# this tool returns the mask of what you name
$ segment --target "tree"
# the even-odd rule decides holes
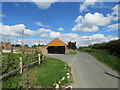
[[[32,48],[36,48],[37,46],[35,43],[32,47]]]
[[[38,47],[42,46],[46,46],[43,44],[38,44]]]
[[[38,48],[39,47],[42,45],[38,44]]]
[[[29,47],[26,43],[24,46]]]
[[[20,44],[16,44],[15,47],[21,47],[21,45]]]
[[[75,41],[73,42],[69,41],[67,47],[70,49],[74,50],[78,47],[76,47],[76,42]]]

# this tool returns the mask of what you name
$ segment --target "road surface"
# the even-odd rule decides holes
[[[117,78],[113,76],[118,76],[118,74],[114,71],[109,68],[105,65],[101,63],[93,57],[90,55],[86,53],[80,52],[79,52],[75,55],[69,55],[65,54],[67,55],[61,54],[46,54],[46,56],[47,56],[59,59],[64,61],[68,63],[72,69],[72,73],[74,78],[74,83],[72,85],[73,88],[118,88],[118,78]],[[110,74],[112,75],[105,74],[105,72],[109,73]]]

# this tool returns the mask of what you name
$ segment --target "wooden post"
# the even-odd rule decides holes
[[[20,74],[22,74],[22,57],[20,57]]]
[[[44,60],[44,55],[42,55],[42,60]]]
[[[40,64],[40,54],[38,54],[38,64]]]

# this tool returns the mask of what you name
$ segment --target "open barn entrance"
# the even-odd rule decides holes
[[[48,53],[63,54],[65,54],[65,46],[48,46]]]

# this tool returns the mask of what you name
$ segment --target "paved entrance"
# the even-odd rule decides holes
[[[118,74],[112,70],[101,63],[93,57],[90,55],[86,53],[81,52],[77,52],[79,53],[75,55],[71,55],[57,54],[46,54],[46,56],[47,56],[59,59],[64,61],[68,63],[72,69],[72,71],[74,78],[74,83],[72,85],[73,88],[118,88],[118,78],[116,78],[107,74],[104,73],[107,72],[111,74],[111,75],[118,76]]]

